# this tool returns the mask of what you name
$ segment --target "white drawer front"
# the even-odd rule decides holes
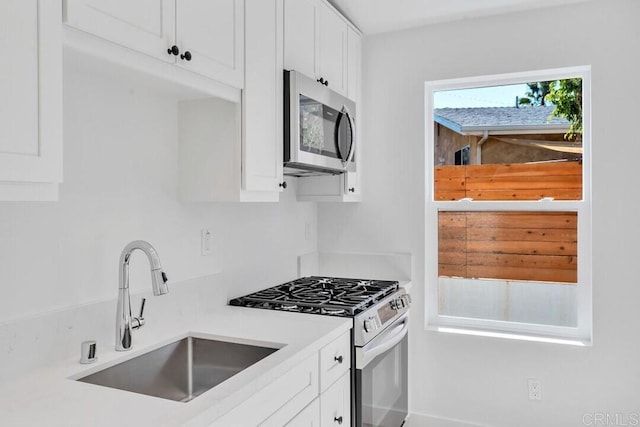
[[[288,427],[320,427],[320,403],[318,398],[317,398],[290,421],[285,425]]]
[[[350,332],[348,331],[331,343],[322,348],[320,354],[320,380],[321,392],[325,390],[346,372],[350,369],[351,361],[351,349]]]
[[[318,355],[314,354],[281,377],[253,395],[242,404],[214,422],[212,426],[226,427],[233,426],[237,427],[252,426],[276,426],[280,427],[290,420],[314,399],[318,396]]]
[[[320,397],[320,425],[323,427],[347,427],[351,425],[350,397],[351,397],[350,388],[350,376],[347,372],[335,383],[324,392]]]

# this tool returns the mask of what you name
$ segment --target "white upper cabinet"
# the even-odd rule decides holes
[[[324,80],[326,85],[333,90],[343,95],[347,96],[347,33],[348,27],[344,20],[335,12],[327,6],[320,8],[319,61],[320,75]]]
[[[245,33],[244,37],[245,85],[240,104],[215,98],[182,101],[179,105],[179,136],[180,140],[179,161],[180,174],[179,193],[182,201],[255,201],[278,202],[280,193],[284,188],[283,171],[283,0],[244,0]]]
[[[166,51],[174,44],[175,32],[175,0],[66,0],[65,19],[67,24],[100,37],[165,61],[172,62],[176,59],[172,56]]]
[[[176,58],[178,64],[190,70],[238,88],[243,87],[243,70],[244,4],[244,0],[176,0],[176,44],[181,52]]]
[[[175,63],[186,69],[237,88],[243,88],[243,70],[244,0],[137,0],[133,2],[128,0],[66,0],[65,22],[71,26],[131,49],[170,63]]]
[[[297,180],[297,200],[302,201],[357,202],[362,200],[361,183],[361,156],[363,147],[361,130],[362,116],[361,89],[361,70],[362,42],[360,33],[329,5],[323,0],[284,0],[284,25],[285,29],[284,40],[284,69],[295,70],[324,83],[331,89],[355,101],[356,105],[356,150],[355,154],[356,172],[350,172],[339,175],[304,177]]]
[[[247,191],[281,191],[283,187],[283,14],[283,0],[246,0],[245,20],[246,24],[245,53],[245,88],[242,101],[243,105],[242,188]]]
[[[360,99],[360,84],[362,48],[361,44],[362,44],[360,35],[356,31],[349,27],[347,37],[347,97],[358,102]]]
[[[285,40],[285,47],[284,68],[290,70],[295,70],[313,78],[319,78],[318,58],[319,54],[318,43],[318,37],[319,13],[320,3],[316,0],[285,0],[284,20],[285,24],[284,34]]]
[[[285,0],[285,69],[295,70],[319,81],[328,82],[328,87],[343,95],[348,96],[348,57],[347,42],[349,26],[342,16],[326,3],[320,0]]]
[[[52,0],[4,0],[0,17],[0,48],[8,55],[0,64],[0,160],[0,200],[55,200],[57,196],[57,183],[62,182],[62,50],[60,24],[61,2]]]

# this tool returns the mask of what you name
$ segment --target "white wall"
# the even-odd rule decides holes
[[[640,289],[637,276],[640,206],[634,199],[640,146],[635,128],[640,114],[634,83],[640,73],[640,33],[637,22],[640,17],[640,1],[608,0],[538,11],[467,20],[366,38],[364,43],[363,110],[364,203],[319,206],[319,251],[411,251],[414,256],[414,304],[411,337],[411,405],[413,412],[492,426],[517,427],[581,426],[585,414],[601,413],[618,414],[618,426],[640,411]],[[592,65],[593,119],[593,208],[594,346],[589,348],[437,333],[424,331],[424,225],[424,81],[588,64]],[[543,401],[528,401],[527,378],[542,380]]]
[[[251,203],[183,204],[177,202],[178,144],[177,104],[175,99],[128,85],[86,66],[80,66],[68,57],[65,63],[64,98],[64,182],[60,188],[60,201],[56,203],[0,203],[0,282],[3,288],[0,303],[0,322],[101,300],[113,299],[115,308],[118,279],[118,261],[121,250],[132,239],[146,239],[156,246],[171,285],[186,279],[222,272],[230,279],[237,295],[276,284],[296,277],[297,254],[316,250],[316,204],[295,202],[295,184],[282,195],[280,203],[255,204]],[[151,290],[147,261],[138,252],[132,262],[132,292]],[[200,252],[200,228],[209,227],[214,234],[215,252],[214,257],[201,257]],[[305,240],[305,221],[310,221],[313,232],[310,240]]]

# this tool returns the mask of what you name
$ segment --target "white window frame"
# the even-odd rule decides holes
[[[552,340],[583,345],[592,345],[592,266],[591,213],[592,199],[591,164],[591,66],[586,66],[573,67],[425,82],[425,177],[426,181],[425,190],[425,328],[431,330],[448,331],[460,333],[481,334],[526,339]],[[537,81],[561,80],[559,79],[581,78],[583,87],[583,170],[583,200],[566,201],[434,201],[434,153],[435,139],[433,121],[434,108],[433,103],[435,91],[508,85]],[[438,211],[559,211],[578,212],[578,257],[577,284],[568,286],[577,286],[577,327],[567,327],[440,315],[438,311],[439,293],[438,266]]]

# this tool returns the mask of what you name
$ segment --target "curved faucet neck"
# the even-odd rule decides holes
[[[132,329],[138,329],[144,325],[144,320],[142,312],[144,308],[144,302],[139,317],[132,317],[131,312],[129,288],[129,266],[132,253],[136,250],[141,250],[146,254],[150,264],[153,293],[155,295],[162,295],[168,293],[167,278],[162,269],[158,255],[155,249],[147,242],[139,240],[128,244],[121,253],[119,267],[119,285],[116,318],[116,351],[125,351],[131,349],[131,341]]]
[[[140,250],[146,254],[152,271],[152,276],[154,271],[158,271],[163,272],[158,254],[154,247],[146,241],[137,240],[131,242],[127,245],[126,245],[121,254],[120,259],[119,289],[129,289],[129,266],[132,253],[136,250]],[[154,291],[155,289],[155,283],[154,285]]]

